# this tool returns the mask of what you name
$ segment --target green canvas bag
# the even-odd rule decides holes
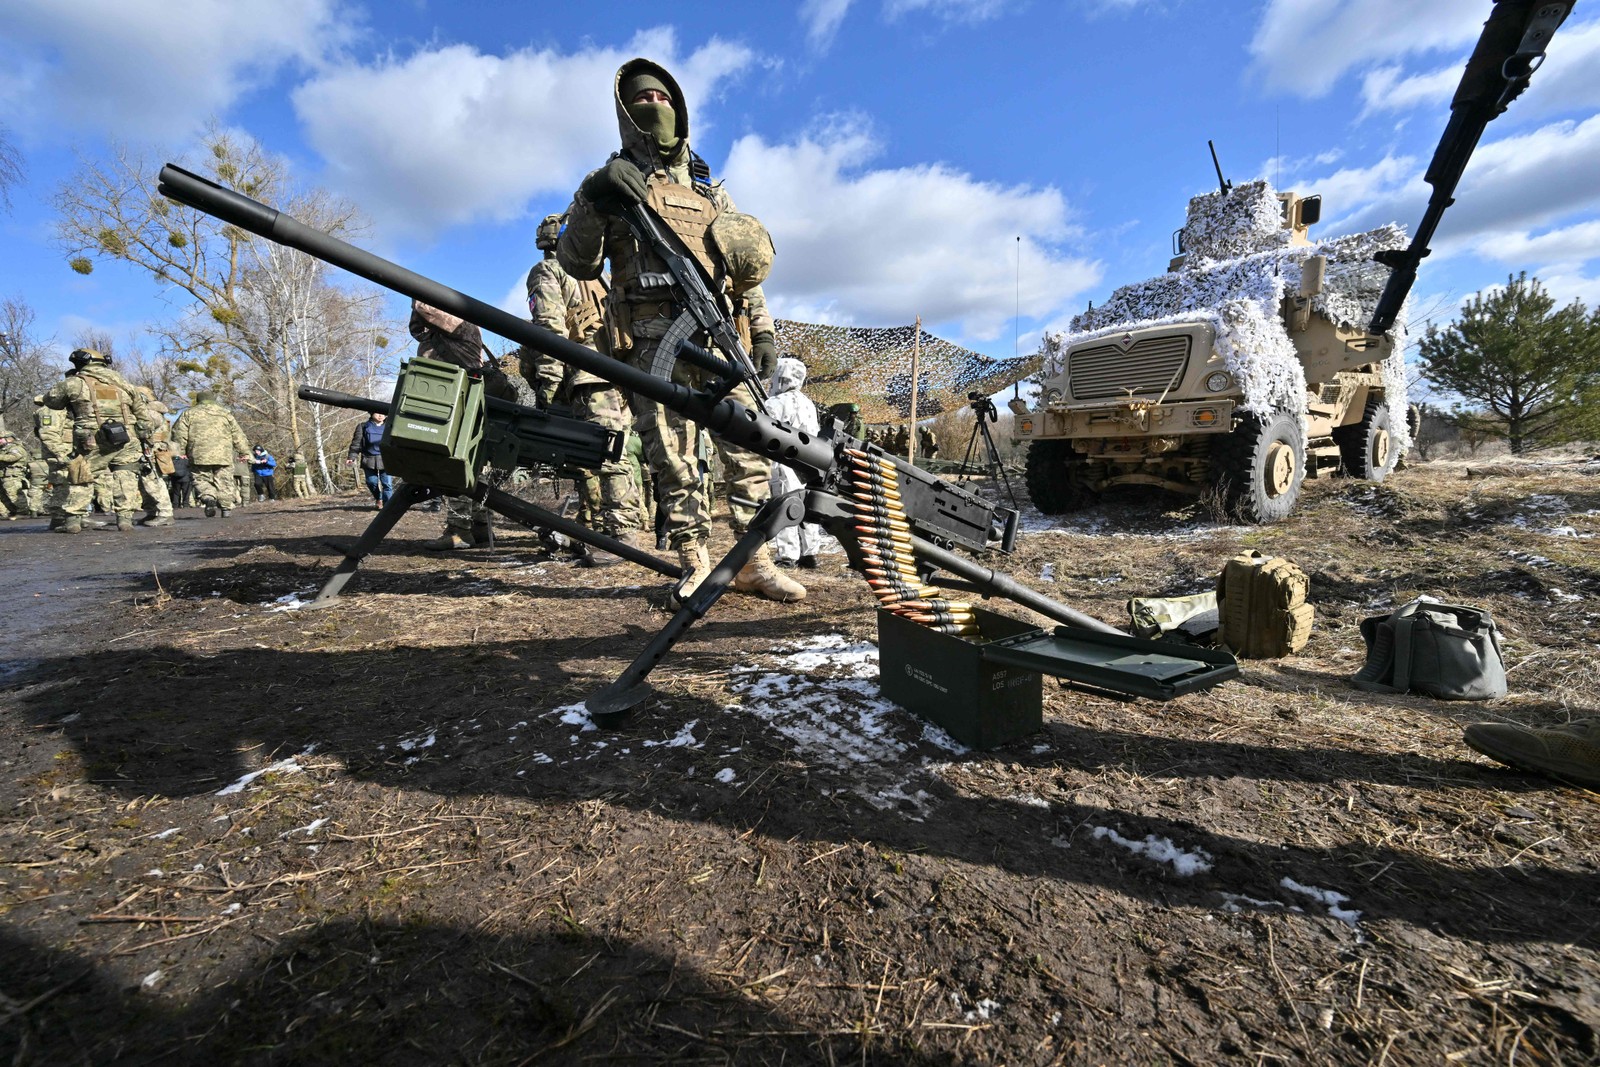
[[[1418,599],[1385,616],[1368,617],[1359,626],[1367,647],[1367,662],[1351,681],[1359,689],[1383,693],[1412,692],[1447,700],[1487,700],[1505,696],[1507,684],[1497,628],[1489,613],[1479,608]]]

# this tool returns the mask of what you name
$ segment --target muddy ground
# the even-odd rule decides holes
[[[332,608],[301,608],[372,513],[356,497],[252,506],[216,522],[185,511],[169,530],[49,536],[38,519],[0,526],[6,616],[0,684],[0,1053],[14,1063],[1427,1063],[1594,1063],[1600,1055],[1600,812],[1596,795],[1491,764],[1460,743],[1462,723],[1487,718],[1549,725],[1598,710],[1600,463],[1569,456],[1467,477],[1471,462],[1416,465],[1382,484],[1320,479],[1290,523],[1260,530],[1217,523],[1199,506],[1121,499],[1051,529],[1035,513],[1007,570],[1033,587],[1118,624],[1128,596],[1198,592],[1236,550],[1253,546],[1294,559],[1312,575],[1318,624],[1302,655],[1246,665],[1241,681],[1169,703],[1111,699],[1046,684],[1043,731],[993,752],[970,752],[879,698],[871,597],[831,554],[802,603],[780,607],[731,594],[653,676],[658,693],[618,732],[593,730],[575,704],[618,672],[667,618],[660,579],[636,567],[586,570],[544,556],[530,533],[444,559],[421,550],[440,517],[413,513]],[[1489,608],[1504,628],[1513,694],[1487,706],[1365,694],[1346,684],[1363,659],[1357,622],[1424,592]]]

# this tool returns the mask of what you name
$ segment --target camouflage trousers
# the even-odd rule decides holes
[[[450,495],[443,498],[446,532],[454,531],[471,533],[474,529],[481,529],[489,524],[489,509],[482,504],[474,501],[470,496],[460,495]]]
[[[27,516],[31,512],[25,499],[24,480],[21,476],[14,476],[8,473],[5,477],[0,477],[0,512],[9,517]]]
[[[639,490],[626,457],[604,463],[598,470],[585,471],[578,484],[583,511],[588,512],[590,525],[612,536],[640,528]],[[575,417],[624,434],[628,430],[629,410],[617,388],[604,384],[576,386],[571,390]]]
[[[173,507],[166,479],[153,467],[139,476],[138,485],[142,498],[142,505],[148,514],[158,517],[173,517]]]
[[[81,518],[89,513],[91,502],[99,501],[107,513],[130,519],[139,505],[137,468],[140,456],[137,446],[108,454],[96,450],[87,456],[94,479],[91,485],[68,485],[60,506],[59,514]]]
[[[673,547],[710,541],[711,499],[703,477],[698,451],[699,425],[636,394],[634,427],[640,434],[647,463],[656,480],[656,487],[665,516],[667,536]],[[733,527],[738,534],[747,530],[759,505],[767,499],[770,461],[716,439],[714,443],[725,470]],[[761,405],[747,387],[730,394],[739,401],[760,411]],[[648,366],[653,353],[653,345],[645,344],[634,356],[635,365]]]
[[[193,477],[196,495],[202,502],[208,497],[215,499],[219,507],[228,508],[237,507],[240,499],[231,464],[223,465],[204,465],[191,463],[191,470]]]
[[[46,500],[46,487],[33,481],[24,492],[24,504],[27,514],[36,516],[45,514]]]

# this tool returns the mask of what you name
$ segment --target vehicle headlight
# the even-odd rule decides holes
[[[1232,384],[1231,374],[1221,371],[1216,371],[1206,377],[1204,383],[1205,389],[1210,392],[1221,392],[1229,388]]]
[[[1046,404],[1052,404],[1058,402],[1063,398],[1064,394],[1062,390],[1058,388],[1053,388],[1046,391],[1044,398]]]

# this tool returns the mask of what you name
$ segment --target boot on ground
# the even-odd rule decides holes
[[[794,602],[805,598],[807,592],[804,586],[780,572],[774,564],[769,548],[764,544],[738,573],[731,584],[731,588],[736,591],[756,594],[778,602]]]
[[[218,512],[221,517],[229,517],[231,509],[219,506]]]
[[[611,552],[594,546],[585,562],[586,567],[607,567],[619,563],[625,562],[625,558]],[[611,533],[608,535],[634,549],[642,549],[640,542],[641,538],[639,530],[628,530]]]
[[[1464,741],[1471,748],[1498,761],[1521,769],[1535,771],[1588,788],[1600,790],[1600,717],[1588,717],[1559,727],[1533,728],[1503,723],[1474,723],[1464,729]]]
[[[217,500],[213,497],[204,497],[202,501],[205,517],[210,518],[217,517],[218,507]]]
[[[438,538],[424,542],[424,548],[431,551],[450,551],[466,549],[475,547],[476,542],[468,531],[448,530]]]
[[[124,514],[118,514],[115,524],[115,528],[121,532],[129,532],[135,530],[135,523],[131,512]]]
[[[673,588],[669,598],[676,606],[682,606],[711,573],[712,567],[706,545],[702,542],[690,542],[679,546],[678,553],[680,565],[683,571],[683,576]]]
[[[82,530],[82,524],[81,519],[75,516],[69,516],[62,519],[61,523],[53,528],[53,532],[68,534],[79,534]]]
[[[175,525],[175,519],[171,516],[158,516],[148,517],[140,521],[140,525],[148,527],[159,527]]]

